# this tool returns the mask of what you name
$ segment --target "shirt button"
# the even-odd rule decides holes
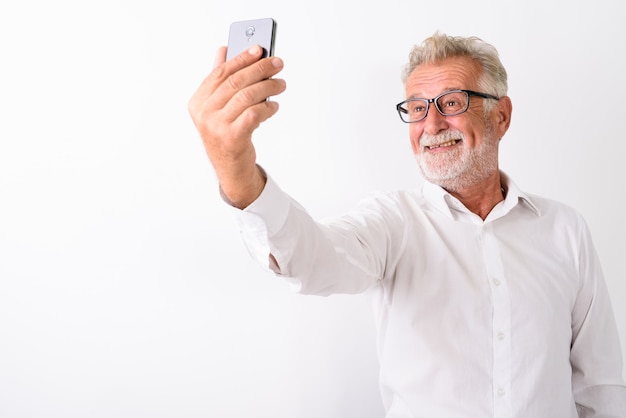
[[[504,389],[503,388],[499,388],[497,392],[500,397],[503,397],[506,393]]]
[[[498,279],[494,279],[493,282],[496,285],[494,286],[499,286],[501,285],[501,281]]]
[[[501,341],[505,339],[505,334],[502,332],[498,332],[497,336],[498,340],[502,340]]]

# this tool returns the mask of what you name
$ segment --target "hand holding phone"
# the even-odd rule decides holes
[[[258,44],[263,48],[262,58],[273,56],[276,30],[276,21],[271,18],[265,18],[263,19],[249,20],[233,22],[230,27],[226,59],[228,60],[233,58],[253,45]]]
[[[212,74],[204,80],[189,102],[189,112],[203,141],[206,152],[214,168],[224,197],[235,207],[245,208],[259,196],[265,185],[265,178],[256,163],[256,154],[252,140],[253,133],[262,123],[274,115],[278,110],[278,104],[265,98],[283,93],[286,87],[284,80],[274,77],[283,69],[283,63],[279,58],[261,59],[262,55],[266,57],[272,55],[275,32],[275,21],[269,20],[238,22],[232,24],[227,51],[222,47],[219,51]],[[250,48],[254,45],[260,45],[263,50]],[[225,60],[239,55],[238,60]],[[245,50],[250,52],[241,54]]]

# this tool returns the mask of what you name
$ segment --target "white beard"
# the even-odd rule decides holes
[[[452,150],[438,153],[423,152],[414,154],[425,179],[444,188],[449,191],[457,192],[480,183],[498,170],[498,139],[493,137],[492,130],[488,125],[484,137],[478,147],[472,149],[466,148],[463,134],[458,131],[446,131],[440,134],[433,136],[424,133],[420,139],[420,148],[427,144],[435,144],[447,142],[453,138],[461,138],[463,142]]]

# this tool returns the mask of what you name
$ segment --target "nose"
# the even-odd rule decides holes
[[[423,129],[427,134],[431,135],[435,135],[441,132],[446,130],[449,126],[447,122],[447,118],[439,112],[434,103],[430,103],[430,106],[426,117],[423,123]]]

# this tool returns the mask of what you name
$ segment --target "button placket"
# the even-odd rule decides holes
[[[492,335],[493,357],[493,405],[495,417],[511,417],[512,409],[510,397],[511,363],[511,352],[510,339],[506,337],[510,332],[510,298],[501,258],[498,240],[494,233],[492,223],[482,225],[480,240],[486,272],[492,296]]]

